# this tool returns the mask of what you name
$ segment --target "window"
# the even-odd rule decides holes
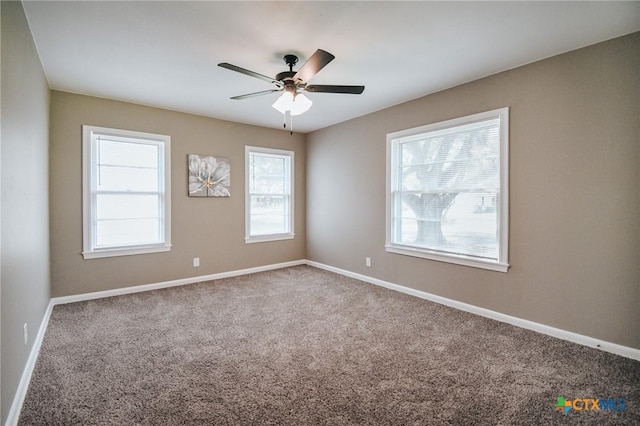
[[[85,259],[169,251],[171,246],[170,193],[170,136],[90,126],[84,125],[83,130],[83,255]]]
[[[386,251],[505,272],[508,267],[508,107],[496,110],[389,134],[387,136],[387,226]]]
[[[288,239],[292,239],[294,235],[293,230],[293,167],[294,153],[290,151],[245,146],[246,174],[246,232],[245,239],[247,243]]]

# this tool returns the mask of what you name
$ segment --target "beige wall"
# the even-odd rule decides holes
[[[309,134],[307,144],[307,255],[309,259],[528,320],[640,349],[640,189],[640,33],[571,52],[412,101]],[[385,133],[506,106],[510,106],[510,270],[507,274],[410,257],[385,252]],[[373,267],[365,268],[365,256],[372,257]]]
[[[168,281],[296,260],[305,259],[305,152],[304,135],[246,125],[126,103],[56,91],[51,92],[51,190],[51,238],[52,296],[63,296]],[[171,135],[172,187],[172,251],[164,253],[84,260],[82,256],[81,128],[83,124]],[[244,244],[244,150],[245,144],[293,150],[295,154],[295,239],[285,241]],[[192,153],[229,157],[231,164],[231,198],[188,198],[187,193],[187,155]],[[191,261],[195,257],[200,257],[200,268],[194,268]]]
[[[1,19],[1,110],[2,114],[1,133],[1,175],[0,179],[1,195],[1,276],[0,280],[1,318],[1,424],[5,423],[22,373],[49,300],[48,156],[49,90],[26,20],[21,3],[1,1],[0,5]],[[22,326],[28,324],[28,343],[24,344]]]

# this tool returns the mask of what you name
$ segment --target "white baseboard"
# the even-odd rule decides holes
[[[576,333],[508,315],[473,305],[410,288],[349,271],[312,261],[307,261],[306,264],[312,266],[397,291],[461,310],[523,328],[582,345],[598,349],[628,358],[640,361],[640,349],[633,348],[601,340]]]
[[[169,281],[102,291],[66,296],[52,298],[53,305],[64,304],[97,299],[128,294],[136,293],[202,282],[237,276],[301,265],[306,264],[306,260],[292,261],[238,270],[218,273]]]
[[[13,426],[17,425],[20,414],[28,388],[35,365],[37,360],[54,304],[50,301],[46,309],[37,334],[35,338],[25,366],[22,374],[4,426]]]

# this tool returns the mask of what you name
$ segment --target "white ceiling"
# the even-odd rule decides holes
[[[200,1],[148,2],[86,1],[81,2],[25,1],[24,7],[49,84],[53,89],[131,102],[267,127],[282,128],[283,116],[271,107],[278,94],[239,100],[229,100],[233,96],[273,88],[269,83],[218,67],[217,63],[226,62],[270,76],[287,69],[281,58],[286,53],[298,54],[301,65],[318,47],[331,52],[337,57],[311,80],[312,84],[366,85],[363,95],[313,93],[306,95],[314,102],[310,112],[294,118],[294,130],[308,132],[521,65],[640,30],[640,2],[297,2],[204,2]]]

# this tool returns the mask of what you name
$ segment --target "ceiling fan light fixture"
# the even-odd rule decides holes
[[[290,110],[293,102],[293,96],[290,92],[286,91],[273,103],[272,107],[274,108],[283,114],[285,114],[287,110]]]
[[[294,97],[294,101],[292,106],[291,113],[293,115],[299,115],[309,110],[312,105],[312,101],[303,94],[299,93]]]
[[[294,96],[290,91],[285,91],[276,101],[272,106],[282,114],[286,114],[288,110],[292,116],[299,115],[309,110],[312,105],[312,101],[303,94],[299,93]]]

